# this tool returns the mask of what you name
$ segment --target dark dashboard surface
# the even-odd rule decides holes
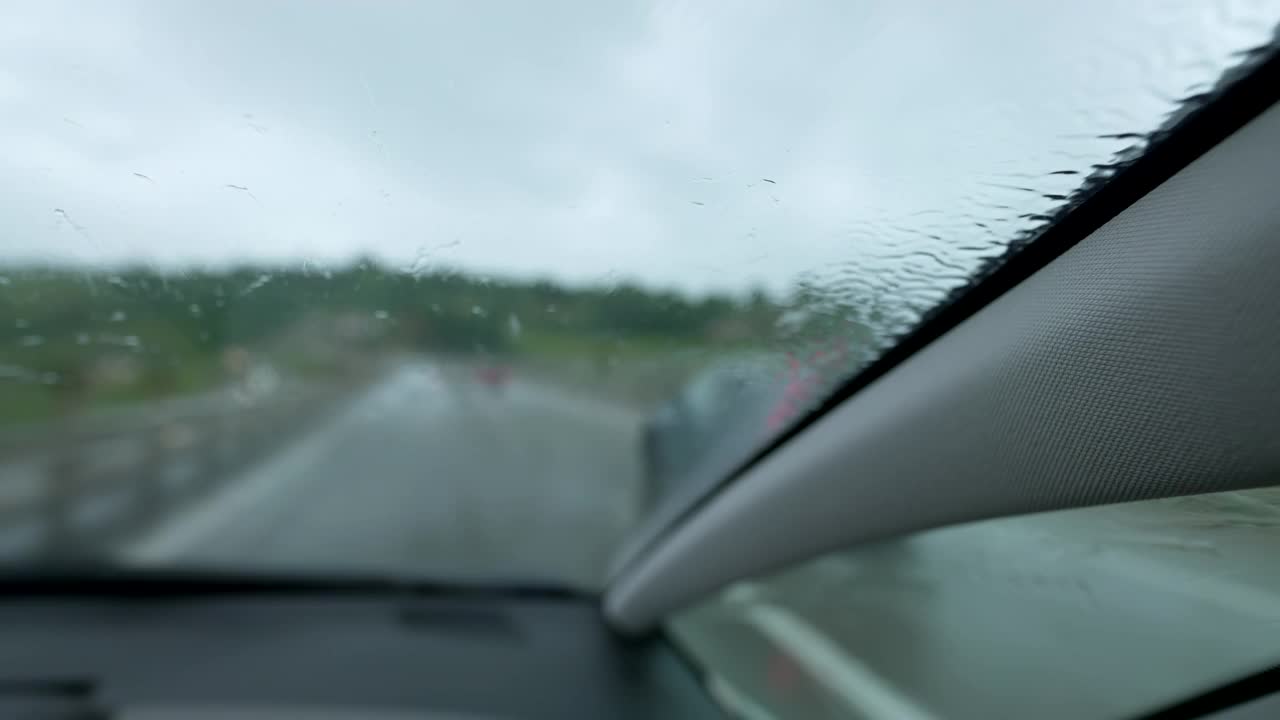
[[[207,597],[0,597],[0,717],[19,717],[18,709],[45,708],[37,717],[338,717],[321,713],[346,709],[342,717],[375,717],[380,711],[424,718],[721,718],[695,677],[662,641],[626,641],[613,637],[601,621],[595,604],[585,599],[470,597],[227,595]],[[181,708],[172,712],[151,712],[149,708]],[[93,707],[104,714],[86,714]]]

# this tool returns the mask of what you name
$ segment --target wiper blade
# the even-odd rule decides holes
[[[595,600],[594,596],[569,586],[532,582],[487,582],[459,581],[383,575],[254,570],[190,567],[138,567],[94,563],[90,564],[61,564],[0,568],[0,600],[24,597],[92,595],[118,597],[140,597],[254,594],[383,595],[430,596],[503,596],[540,599],[571,600]]]

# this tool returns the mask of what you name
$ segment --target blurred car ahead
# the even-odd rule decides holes
[[[785,366],[773,357],[732,358],[716,363],[701,371],[673,398],[654,413],[642,430],[642,453],[647,506],[666,496],[674,487],[685,485],[692,474],[705,475],[727,471],[731,465],[744,457],[767,436],[771,416],[785,400],[787,386]]]
[[[646,492],[645,505],[650,507],[678,488],[723,478],[767,441],[811,409],[840,368],[845,355],[838,347],[817,350],[804,357],[793,353],[729,358],[711,365],[695,375],[682,391],[653,414],[642,430],[642,459]]]

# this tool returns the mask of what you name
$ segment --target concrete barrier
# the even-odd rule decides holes
[[[128,410],[90,414],[0,433],[0,557],[73,558],[106,554],[118,542],[140,532],[217,486],[220,482],[281,447],[368,384],[369,377],[327,383],[285,384],[270,394],[252,399],[230,390],[170,400]]]

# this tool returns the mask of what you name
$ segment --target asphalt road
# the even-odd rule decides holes
[[[637,487],[637,415],[626,410],[514,379],[501,389],[485,385],[467,368],[421,362],[401,366],[332,419],[206,500],[176,516],[123,551],[132,561],[331,570],[378,571],[431,578],[546,580],[590,588],[598,586],[619,539],[633,521]]]

